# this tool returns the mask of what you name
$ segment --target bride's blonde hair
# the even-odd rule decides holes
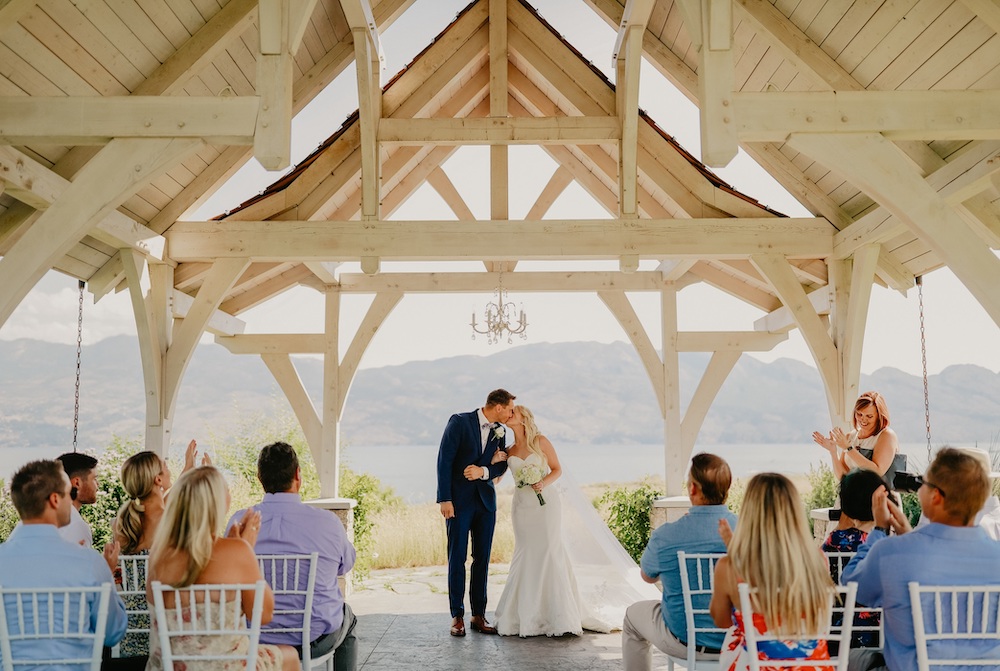
[[[539,443],[539,432],[532,412],[526,406],[520,405],[515,408],[521,414],[525,430],[526,441],[529,452],[538,455],[543,464],[548,465],[547,459]]]

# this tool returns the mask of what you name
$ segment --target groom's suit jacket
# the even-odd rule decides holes
[[[488,511],[496,511],[496,496],[492,479],[505,473],[507,466],[506,460],[492,465],[490,461],[497,450],[505,448],[505,437],[497,437],[494,430],[490,429],[485,448],[480,455],[481,431],[478,411],[451,415],[442,437],[438,457],[437,471],[438,475],[437,502],[451,501],[457,513],[479,499]],[[464,470],[469,464],[489,468],[489,479],[469,481],[464,475]]]

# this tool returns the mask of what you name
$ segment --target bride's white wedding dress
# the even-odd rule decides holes
[[[543,490],[546,505],[541,505],[531,486],[515,488],[511,514],[515,546],[506,585],[495,611],[496,626],[500,634],[521,636],[581,634],[583,629],[602,632],[620,629],[625,608],[638,600],[659,598],[659,590],[640,581],[638,568],[579,490],[572,486],[563,486],[565,471],[559,482]],[[512,455],[507,461],[512,474],[528,464],[542,465],[542,461],[535,453],[523,459]]]

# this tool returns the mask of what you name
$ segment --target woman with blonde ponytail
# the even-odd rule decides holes
[[[818,635],[829,628],[834,587],[826,560],[811,538],[802,501],[793,483],[785,476],[775,473],[762,473],[753,477],[747,485],[737,527],[727,545],[727,556],[718,562],[710,610],[716,625],[722,627],[731,625],[722,648],[720,668],[726,671],[743,671],[749,668],[744,638],[744,625],[742,614],[735,606],[740,603],[738,584],[744,582],[753,587],[754,625],[758,632],[794,636]],[[826,640],[766,641],[757,643],[760,659],[799,657],[810,660],[829,659]],[[719,528],[725,540],[730,534],[728,524],[722,521]]]
[[[225,526],[230,499],[227,485],[221,473],[212,466],[202,466],[181,474],[171,492],[163,517],[154,537],[149,566],[148,601],[153,601],[150,586],[155,580],[177,588],[198,584],[249,584],[263,579],[253,550],[260,528],[260,513],[251,508],[231,530],[229,536],[221,537],[220,532]],[[174,654],[229,654],[237,650],[245,650],[248,643],[246,637],[193,636],[178,638],[174,645],[183,648]],[[295,670],[300,668],[298,653],[291,646],[260,644],[255,668],[259,671]],[[154,615],[150,635],[150,653],[147,671],[162,671],[162,660],[157,630],[159,626],[173,627],[179,624],[171,617],[167,623],[158,623]],[[202,619],[220,611],[219,605],[196,603],[185,608],[199,612],[184,615],[185,620],[196,617]],[[266,625],[273,618],[274,596],[269,586],[265,588],[261,623]],[[242,593],[241,610],[249,618],[253,610],[254,592]],[[198,668],[208,671],[228,671],[227,663],[208,662]],[[165,606],[173,608],[172,600],[167,597]]]

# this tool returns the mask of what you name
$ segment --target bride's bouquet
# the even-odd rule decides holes
[[[518,489],[526,485],[531,486],[541,481],[545,475],[541,466],[534,464],[526,464],[514,472],[515,483]],[[535,493],[541,505],[545,505],[545,501],[540,491]]]

